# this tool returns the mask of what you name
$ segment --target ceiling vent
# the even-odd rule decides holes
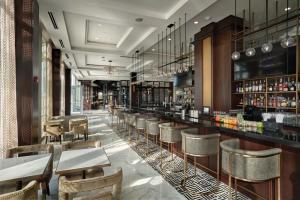
[[[48,14],[50,18],[53,25],[54,29],[58,30],[58,27],[53,15],[53,13],[49,11]]]
[[[68,60],[69,58],[69,56],[66,52],[65,55]]]
[[[62,48],[65,48],[63,41],[60,39],[59,40],[60,44]]]

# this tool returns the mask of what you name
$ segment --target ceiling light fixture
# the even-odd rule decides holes
[[[287,7],[283,10],[286,11],[290,11],[291,9],[291,7]]]
[[[289,7],[289,0],[287,0],[286,13],[286,29],[285,38],[281,40],[281,45],[283,48],[287,48],[295,45],[296,43],[296,39],[294,37],[290,36],[288,32],[289,26],[289,20],[288,22],[289,16],[289,10],[291,10],[291,7]]]
[[[100,27],[103,25],[99,23],[100,24],[96,24]]]
[[[196,25],[199,24],[199,21],[194,21],[195,26]]]
[[[261,51],[264,53],[268,53],[272,51],[273,47],[272,43],[269,41],[269,37],[268,30],[269,29],[268,24],[268,0],[266,0],[266,23],[265,21],[266,25],[266,43],[263,44],[261,48]]]
[[[236,60],[240,59],[240,54],[237,50],[237,42],[235,37],[234,43],[235,51],[233,52],[231,58],[232,56],[232,60]],[[236,22],[237,8],[236,4],[237,4],[236,0],[235,1],[235,19],[234,24],[235,34],[237,31],[237,26]]]
[[[171,38],[168,38],[169,41],[171,41]]]
[[[152,51],[155,51],[155,48],[153,48]]]

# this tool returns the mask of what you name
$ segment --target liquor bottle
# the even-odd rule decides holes
[[[286,79],[285,80],[283,86],[283,91],[288,91],[288,83]]]
[[[278,95],[277,98],[277,107],[281,107],[281,99]]]
[[[287,85],[288,89],[289,92],[292,84],[292,82],[290,81],[290,77],[288,77]]]
[[[289,89],[291,91],[295,91],[295,83],[294,79],[292,79]]]
[[[261,92],[262,92],[263,86],[261,81],[260,79],[259,84],[258,91]]]
[[[273,90],[273,86],[271,82],[269,85],[268,91],[269,89],[269,92],[272,92]]]
[[[248,92],[248,83],[246,83],[245,86],[245,92]]]
[[[241,82],[240,87],[240,92],[243,93],[244,91],[243,92],[244,88],[243,90],[243,84]]]
[[[272,107],[272,101],[273,99],[272,98],[274,97],[270,96],[268,100],[268,106],[271,107]]]
[[[279,87],[279,91],[282,91],[283,89],[283,82],[281,77],[280,80],[278,87]]]
[[[287,99],[287,107],[291,107],[291,101],[289,97]]]
[[[252,83],[252,92],[255,92],[256,88],[254,80]]]
[[[253,106],[257,106],[257,98],[255,93],[253,101]]]
[[[278,91],[278,86],[277,81],[276,79],[274,86],[274,91]]]
[[[273,95],[272,97],[272,107],[276,107],[277,106],[276,99]]]
[[[283,108],[287,107],[287,103],[285,98],[284,97],[281,101],[281,105],[280,103],[281,107],[285,107]]]
[[[291,107],[295,108],[296,106],[296,99],[297,98],[293,97],[291,103]]]
[[[236,84],[236,90],[235,88],[236,93],[239,93],[239,84]]]

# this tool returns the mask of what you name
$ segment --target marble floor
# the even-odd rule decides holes
[[[89,117],[89,130],[91,134],[90,139],[100,139],[103,147],[106,151],[109,158],[113,166],[109,168],[104,168],[105,173],[110,173],[115,167],[122,167],[123,171],[123,179],[122,200],[174,200],[187,199],[172,186],[155,170],[142,159],[135,151],[131,149],[129,145],[119,137],[109,125],[111,119],[107,113],[99,111],[100,112],[91,112],[87,113]],[[55,174],[50,182],[50,189],[51,195],[46,197],[48,199],[58,199],[58,190],[57,186],[58,178]],[[57,164],[61,151],[60,145],[55,145],[54,168]]]

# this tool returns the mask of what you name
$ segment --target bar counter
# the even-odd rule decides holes
[[[282,148],[281,161],[281,187],[282,199],[288,200],[291,199],[300,199],[300,191],[296,191],[300,189],[295,187],[300,184],[300,141],[293,141],[286,139],[283,133],[279,133],[263,130],[265,129],[255,130],[248,128],[228,125],[215,122],[213,116],[200,115],[198,119],[191,118],[187,116],[183,119],[172,111],[160,109],[159,111],[155,110],[139,109],[133,109],[134,112],[154,113],[164,120],[179,123],[188,124],[190,128],[195,127],[199,128],[199,134],[207,134],[219,132],[221,135],[221,141],[226,139],[237,138],[241,139],[241,148],[244,148],[248,150],[263,150],[273,148]],[[255,183],[251,184],[244,182],[238,181],[239,189],[241,192],[247,195],[252,199],[261,199],[251,193],[252,190],[257,195],[266,199],[277,199],[277,197],[269,196],[270,191],[275,189],[276,185],[274,181],[270,181],[262,183]],[[216,158],[212,157],[208,158],[197,158],[197,162],[213,170],[216,170]],[[283,131],[292,131],[297,134],[300,134],[300,128],[295,127],[283,126]],[[181,150],[181,145],[179,142],[176,146],[176,154],[181,157],[183,157]],[[222,172],[221,179],[223,182],[227,183],[227,175]]]

